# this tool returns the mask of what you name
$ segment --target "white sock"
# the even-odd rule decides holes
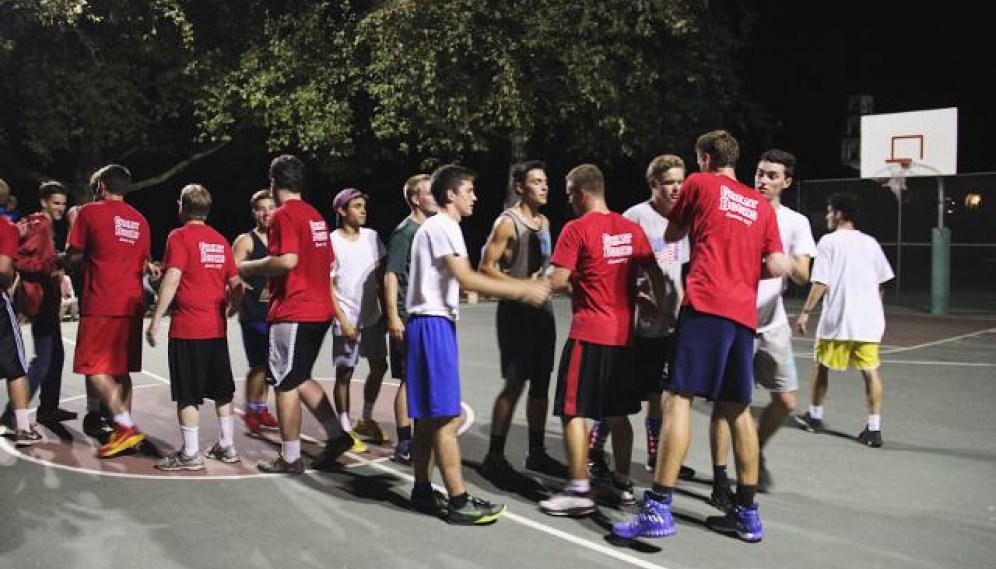
[[[231,414],[226,416],[219,416],[218,418],[220,433],[220,439],[219,441],[222,447],[227,448],[231,447],[234,443],[233,439],[234,425],[234,418]]]
[[[197,426],[191,427],[180,426],[183,443],[182,451],[185,456],[192,457],[199,453],[199,429]]]
[[[364,403],[363,407],[362,416],[364,420],[372,420],[373,403]]]
[[[100,397],[87,397],[87,412],[100,412]]]
[[[569,487],[571,491],[578,493],[586,493],[590,491],[590,479],[575,479],[570,481]]]
[[[869,431],[881,431],[881,415],[877,414],[873,414],[868,416],[867,426]]]
[[[823,406],[818,406],[810,405],[809,410],[810,416],[815,419],[823,419]]]
[[[26,408],[22,409],[14,409],[15,421],[16,429],[25,431],[30,430],[29,410]]]
[[[343,412],[339,414],[339,421],[342,426],[343,430],[348,431],[353,431],[353,426],[349,418],[348,413]]]
[[[300,440],[296,440],[292,441],[283,441],[281,445],[281,454],[286,462],[291,463],[299,459],[301,455],[300,448]]]
[[[113,417],[114,422],[118,425],[125,428],[129,428],[134,426],[135,424],[128,411],[126,411],[119,414],[115,414]]]

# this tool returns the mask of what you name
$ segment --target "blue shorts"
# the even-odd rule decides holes
[[[713,401],[751,403],[754,385],[753,366],[754,331],[729,319],[696,311],[690,307],[686,306],[681,309],[676,333],[674,358],[670,376],[671,382],[670,390],[674,393],[704,397]]]
[[[439,316],[411,316],[407,323],[405,332],[407,343],[406,382],[409,416],[414,419],[456,417],[461,414],[461,398],[458,351],[455,322],[447,318]]]
[[[264,320],[259,322],[240,322],[242,333],[243,343],[248,364],[250,368],[254,368],[266,365],[268,360],[268,336],[269,324]]]

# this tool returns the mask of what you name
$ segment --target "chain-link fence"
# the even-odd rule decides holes
[[[941,220],[950,233],[950,312],[996,312],[996,177],[996,172],[940,177],[913,177],[905,179],[905,190],[899,192],[896,181],[853,178],[797,181],[783,196],[783,203],[808,216],[817,240],[828,231],[825,220],[827,199],[835,192],[850,192],[859,199],[858,228],[879,240],[897,276],[886,288],[886,301],[926,311],[931,308],[931,297],[934,230]],[[942,203],[939,189],[943,189],[944,198]]]

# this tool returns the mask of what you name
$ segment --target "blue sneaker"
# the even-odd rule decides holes
[[[670,496],[663,501],[658,501],[650,497],[650,492],[645,492],[639,513],[631,519],[614,523],[612,527],[613,534],[619,537],[630,539],[641,537],[665,537],[675,535],[676,527],[670,509]]]
[[[724,516],[719,516],[707,518],[706,523],[707,527],[721,533],[735,535],[745,542],[760,542],[764,534],[757,503],[747,507],[737,505]]]
[[[404,439],[398,441],[394,454],[392,456],[392,460],[397,463],[407,466],[411,464],[412,439]]]

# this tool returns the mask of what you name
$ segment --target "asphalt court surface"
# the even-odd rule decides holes
[[[703,520],[719,513],[707,504],[711,478],[707,436],[708,402],[695,402],[692,445],[686,463],[698,471],[694,480],[680,482],[673,506],[679,534],[670,538],[621,541],[611,537],[608,524],[636,510],[605,505],[587,519],[552,518],[539,512],[535,503],[563,482],[523,470],[522,484],[498,488],[475,471],[488,446],[491,406],[500,386],[492,302],[463,306],[459,330],[465,421],[461,439],[467,483],[472,494],[508,504],[508,514],[492,527],[455,527],[409,510],[411,470],[389,461],[390,445],[345,455],[341,471],[292,477],[256,474],[254,462],[272,457],[279,441],[275,432],[260,438],[246,436],[241,421],[236,419],[237,444],[244,461],[236,466],[210,462],[204,472],[165,476],[153,468],[157,455],[175,450],[180,438],[169,396],[165,344],[144,351],[144,373],[135,374],[134,415],[153,442],[144,453],[103,461],[94,458],[95,443],[82,434],[79,420],[65,423],[62,431],[39,427],[46,441],[22,452],[0,439],[0,568],[261,567],[545,567],[549,568],[622,567],[700,568],[723,567],[992,567],[996,546],[996,417],[996,317],[940,317],[891,308],[882,350],[885,397],[882,450],[862,447],[853,440],[865,423],[864,388],[857,372],[832,374],[825,414],[829,434],[813,435],[786,425],[765,451],[776,486],[759,499],[766,535],[761,544],[748,544],[708,531]],[[63,325],[67,354],[62,406],[75,410],[84,408],[82,378],[70,373],[75,324]],[[642,465],[646,457],[642,416],[634,416],[633,476],[640,491],[652,482]],[[812,339],[793,339],[799,371],[801,409],[808,402]],[[520,467],[528,444],[521,402],[508,441],[508,459]],[[391,402],[396,385],[388,378],[373,414],[394,438]],[[210,403],[201,410],[201,447],[207,449],[218,434]],[[229,326],[233,367],[237,378],[246,370],[236,322]],[[552,417],[547,424],[547,444],[552,455],[563,458],[560,424]],[[558,353],[569,323],[569,302],[557,298]],[[307,417],[303,452],[316,453],[321,430]],[[330,342],[326,341],[315,375],[332,377]],[[352,388],[354,414],[360,409],[362,383]],[[757,390],[754,407],[766,405],[767,393]],[[355,378],[363,380],[367,368],[361,363]]]

